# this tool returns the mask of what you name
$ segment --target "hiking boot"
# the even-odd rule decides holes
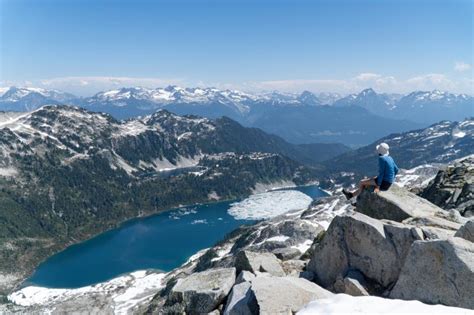
[[[342,191],[346,198],[349,200],[353,197],[353,195],[350,191],[349,193],[346,189],[343,189]]]

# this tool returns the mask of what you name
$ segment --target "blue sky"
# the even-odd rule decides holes
[[[0,0],[0,85],[31,85],[56,88],[84,94],[114,87],[135,85],[154,86],[177,84],[186,86],[205,85],[238,88],[246,90],[329,91],[348,93],[370,86],[382,92],[404,92],[417,89],[439,89],[473,94],[473,4],[472,0],[420,1],[416,0],[306,1],[291,0],[217,1],[176,1]]]

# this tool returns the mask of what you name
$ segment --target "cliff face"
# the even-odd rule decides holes
[[[131,303],[124,309],[117,296],[123,296],[129,284],[124,287],[117,286],[113,294],[104,290],[93,294],[77,291],[66,298],[46,299],[42,304],[32,305],[26,310],[54,309],[58,313],[66,311],[87,311],[91,307],[83,301],[94,301],[94,307],[105,312],[113,312],[119,309],[127,313],[170,314],[182,313],[191,314],[205,313],[220,314],[273,314],[298,312],[311,302],[340,300],[340,293],[356,296],[370,296],[393,299],[418,300],[428,304],[444,304],[443,312],[457,312],[457,307],[474,309],[472,294],[474,290],[474,264],[473,223],[448,206],[444,209],[409,191],[407,187],[394,187],[388,191],[375,194],[367,191],[360,195],[355,207],[339,193],[318,200],[307,209],[286,213],[278,217],[236,230],[215,246],[197,254],[186,264],[151,281],[156,286],[141,295],[139,299],[130,294]],[[21,303],[23,291],[10,297]],[[462,164],[472,170],[472,159],[466,159]],[[451,177],[446,177],[445,186],[449,183]]]

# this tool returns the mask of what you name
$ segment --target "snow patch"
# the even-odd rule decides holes
[[[79,298],[79,297],[90,294],[104,294],[112,297],[114,310],[114,314],[127,314],[131,308],[139,303],[151,300],[158,290],[163,287],[162,280],[166,274],[150,272],[142,270],[118,277],[106,282],[91,286],[87,286],[75,289],[55,289],[42,287],[32,286],[27,287],[13,293],[8,296],[9,301],[22,306],[46,306],[54,308],[54,304],[69,299]]]
[[[355,297],[344,294],[337,294],[329,298],[312,301],[296,314],[301,315],[310,315],[355,314],[417,314],[438,315],[445,314],[473,314],[474,312],[470,310],[454,307],[450,307],[442,305],[430,305],[417,301],[409,301],[394,299],[389,299],[372,296]]]
[[[17,175],[18,173],[18,171],[13,167],[3,167],[5,168],[0,168],[0,177],[13,177]]]
[[[302,243],[297,245],[292,246],[292,248],[294,248],[298,250],[302,253],[305,253],[311,246],[313,242],[312,240],[307,240]]]
[[[311,204],[312,198],[301,192],[290,190],[283,190],[281,191],[272,191],[253,195],[246,199],[240,202],[233,203],[228,211],[228,213],[236,219],[251,219],[256,220],[269,218],[277,216],[289,211],[305,209]]]
[[[462,138],[466,136],[466,133],[462,131],[456,131],[458,132],[454,132],[452,136],[455,138]]]

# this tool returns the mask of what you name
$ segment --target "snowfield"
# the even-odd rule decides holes
[[[289,211],[306,209],[312,203],[312,198],[302,192],[290,190],[285,190],[281,191],[271,191],[253,195],[242,201],[233,203],[228,211],[228,213],[237,219],[250,219],[255,220],[271,218],[282,214]]]
[[[368,296],[355,297],[345,294],[337,294],[332,297],[327,299],[316,300],[310,303],[297,313],[299,315],[344,315],[349,314],[353,315],[362,314],[369,315],[409,314],[418,315],[425,314],[430,315],[461,314],[467,315],[474,314],[474,310],[446,306],[442,305],[430,305],[417,301],[407,301],[403,300],[380,298],[382,297]]]

